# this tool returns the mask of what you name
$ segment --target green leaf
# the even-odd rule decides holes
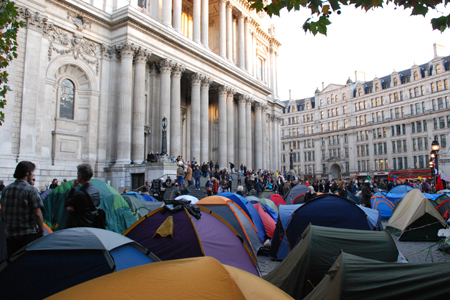
[[[412,11],[411,15],[421,15],[425,16],[427,14],[428,10],[428,8],[422,5],[418,5],[414,7]]]

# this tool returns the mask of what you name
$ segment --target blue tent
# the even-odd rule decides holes
[[[218,195],[219,196],[225,197],[231,200],[241,207],[244,211],[251,219],[255,226],[257,230],[258,235],[261,241],[264,242],[266,233],[264,225],[262,220],[258,212],[253,206],[250,201],[243,197],[237,194],[233,193],[226,192]]]
[[[142,194],[141,196],[145,199],[145,201],[155,202],[159,202],[157,199],[151,196],[146,194]]]
[[[375,209],[370,208],[359,205],[356,205],[361,209],[362,209],[367,216],[367,217],[373,228],[376,228],[376,230],[383,230],[383,228],[380,215],[380,211]]]
[[[304,204],[295,204],[291,205],[279,205],[279,211],[277,223],[274,234],[269,254],[273,258],[278,259],[282,259],[288,255],[289,251],[289,245],[286,234],[285,234],[287,226],[292,215],[296,210]]]
[[[371,207],[376,210],[380,211],[380,217],[383,219],[389,219],[392,215],[392,213],[395,207],[395,203],[393,202],[385,195],[381,193],[375,193],[371,198]],[[397,195],[399,194],[395,194],[393,195]]]
[[[295,210],[292,214],[287,224],[282,224],[284,232],[277,234],[278,225],[275,231],[269,255],[277,259],[284,259],[286,256],[301,239],[302,234],[309,224],[337,228],[342,228],[364,230],[373,230],[374,228],[371,223],[365,212],[361,209],[353,202],[337,195],[329,194],[319,196],[306,203]],[[287,217],[282,214],[280,209],[280,219],[284,219]],[[378,226],[376,229],[381,230]],[[275,242],[276,238],[279,241]]]
[[[264,211],[268,213],[273,220],[276,221],[278,220],[278,213],[272,208],[266,204],[258,201],[253,200],[252,199],[251,204],[255,204],[258,203],[263,207]]]
[[[72,228],[70,229],[60,230],[41,238],[29,244],[17,252],[11,258],[0,265],[0,293],[2,299],[25,299],[29,300],[46,298],[56,293],[86,281],[114,272],[145,264],[161,261],[141,245],[126,237],[111,231],[93,228]]]
[[[131,191],[126,193],[123,195],[128,195],[133,196],[137,198],[142,201],[146,201],[146,200],[143,195],[138,193],[138,192]]]
[[[407,193],[414,188],[410,187],[412,186],[406,185],[398,185],[390,190],[389,193],[394,194],[403,194]]]

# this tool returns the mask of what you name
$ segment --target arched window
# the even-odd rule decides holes
[[[75,87],[72,81],[68,79],[64,79],[61,86],[60,105],[60,110],[59,117],[62,118],[74,120],[74,103]]]
[[[361,96],[362,94],[362,90],[360,87],[358,91],[358,96]]]
[[[344,92],[342,96],[343,97],[343,101],[346,101],[347,100],[346,95]]]
[[[393,82],[395,87],[396,85],[397,87],[398,83],[397,78],[394,78]]]
[[[441,72],[441,67],[438,63],[438,65],[436,65],[436,74],[440,74]]]
[[[380,90],[378,82],[375,86],[375,91],[378,92]]]
[[[419,78],[418,72],[416,72],[418,71],[414,72],[414,80],[418,80]]]
[[[323,106],[323,100],[321,98],[320,102],[320,106]]]

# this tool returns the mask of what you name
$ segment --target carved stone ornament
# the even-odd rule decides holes
[[[161,72],[170,72],[172,70],[173,64],[171,60],[169,59],[163,59],[158,63],[158,67],[159,67]]]
[[[228,88],[228,97],[232,97],[236,94],[236,90],[232,88]]]
[[[135,63],[146,63],[148,59],[148,57],[152,54],[147,49],[140,47],[136,50],[135,54],[135,58],[134,59]]]
[[[68,11],[67,15],[67,19],[71,20],[76,27],[77,27],[77,30],[81,31],[87,28],[89,28],[90,30],[92,22],[88,19],[81,13],[76,13],[69,11]]]
[[[238,103],[242,103],[245,104],[247,100],[246,101],[246,96],[242,95],[239,95],[238,99]]]
[[[102,49],[100,45],[85,39],[84,37],[78,34],[72,34],[72,38],[68,38],[69,34],[63,30],[55,27],[53,32],[49,36],[49,41],[48,60],[51,61],[53,53],[53,51],[61,55],[72,54],[75,59],[81,58],[82,59],[89,64],[96,66],[96,73],[98,76],[99,70],[99,59],[97,56]],[[62,48],[62,49],[55,47],[54,43],[70,48],[66,49]],[[87,56],[94,57],[92,59]]]
[[[246,105],[247,105],[251,106],[253,102],[253,99],[249,96],[247,96],[246,99]]]
[[[205,76],[199,73],[194,73],[190,75],[190,79],[192,84],[195,85],[193,84],[199,85],[204,77]]]
[[[125,58],[133,59],[135,52],[137,49],[137,47],[133,44],[135,43],[126,42],[124,42],[117,47],[117,48],[120,53],[122,59]]]
[[[228,87],[226,86],[219,86],[217,89],[219,93],[219,94],[223,94],[226,95],[228,91]]]
[[[269,28],[268,30],[269,34],[271,37],[275,37],[276,33],[276,29],[274,24],[272,23]]]
[[[255,102],[254,104],[255,110],[262,110],[262,106],[260,102],[256,101]]]
[[[18,15],[25,20],[27,24],[27,28],[31,29],[47,34],[54,30],[54,24],[48,22],[48,17],[44,15],[42,15],[38,12],[31,12],[28,8],[20,7],[18,9]]]
[[[205,87],[209,88],[210,84],[214,81],[210,78],[211,77],[205,76],[202,81],[202,87],[204,87],[205,89]]]
[[[185,67],[182,65],[177,63],[173,63],[172,76],[179,77],[181,77],[182,73],[185,71]]]
[[[115,50],[116,49],[112,46],[104,44],[103,45],[102,43],[101,48],[102,57],[106,59],[110,59],[112,56]]]

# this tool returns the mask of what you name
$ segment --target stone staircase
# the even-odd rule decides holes
[[[205,184],[209,178],[206,178],[202,176],[200,180],[200,186],[201,190],[199,191],[195,190],[195,186],[194,185],[188,186],[189,194],[199,199],[199,200],[207,196]],[[232,192],[235,193],[237,189],[237,174],[232,174],[233,181],[232,182]],[[174,187],[171,187],[166,189],[164,196],[164,200],[169,200],[173,191]],[[242,183],[245,182],[243,181],[245,180],[241,179]],[[193,181],[192,181],[192,185],[195,182]]]

